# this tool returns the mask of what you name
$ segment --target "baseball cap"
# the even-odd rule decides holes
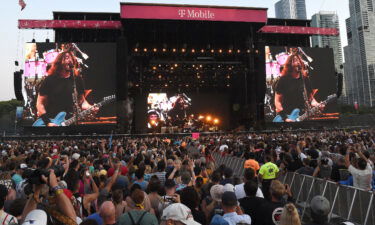
[[[178,221],[184,224],[189,225],[200,225],[200,223],[196,222],[194,219],[190,209],[186,206],[180,203],[175,203],[170,205],[163,210],[162,219],[162,220],[166,221],[167,220],[171,220]]]
[[[47,215],[45,211],[37,209],[33,210],[29,213],[27,215],[22,225],[46,225],[47,223]]]
[[[29,167],[25,164],[23,163],[21,164],[20,164],[19,168],[22,169],[27,169]]]
[[[230,183],[228,183],[224,185],[223,192],[228,192],[226,191],[232,192],[236,191],[234,189],[236,188]]]
[[[328,215],[330,211],[330,203],[325,197],[321,196],[317,195],[319,196],[316,196],[311,200],[310,207],[313,213],[324,216]]]
[[[212,186],[210,190],[210,194],[213,200],[218,201],[216,202],[221,202],[222,198],[222,194],[224,193],[224,186],[219,184],[215,184],[217,185]]]
[[[223,193],[222,198],[222,204],[226,206],[236,206],[238,205],[236,196],[234,192],[230,191],[227,191]]]
[[[80,154],[78,153],[74,153],[72,156],[73,159],[78,160],[80,158]]]

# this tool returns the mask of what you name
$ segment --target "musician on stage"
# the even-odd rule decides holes
[[[66,112],[69,119],[75,110],[86,110],[93,106],[87,102],[84,96],[84,85],[82,77],[79,72],[77,60],[71,51],[64,51],[59,54],[55,60],[52,66],[48,71],[48,75],[42,82],[40,87],[36,105],[38,118],[41,118],[46,126],[59,126],[51,122],[50,118],[54,118],[59,112]],[[96,112],[99,110],[95,107],[94,111]]]
[[[275,106],[277,115],[280,115],[284,122],[295,122],[295,119],[288,118],[292,111],[299,108],[302,112],[301,113],[307,112],[311,107],[319,106],[322,110],[325,106],[316,101],[314,94],[319,90],[315,89],[312,89],[309,77],[308,70],[303,60],[298,48],[291,48],[290,50],[291,54],[288,58],[281,73],[280,79],[276,81],[275,88]]]

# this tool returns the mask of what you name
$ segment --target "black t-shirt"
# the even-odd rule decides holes
[[[266,201],[264,198],[256,197],[246,197],[239,200],[240,205],[243,209],[245,214],[247,214],[251,217],[252,223],[252,225],[256,225],[261,224],[260,221],[261,218],[259,217],[261,216],[260,209],[262,208],[258,207],[266,203]]]
[[[297,108],[301,110],[302,111],[304,111],[305,106],[304,95],[304,87],[303,83],[305,83],[306,88],[308,97],[310,97],[312,90],[310,82],[308,78],[303,78],[305,79],[300,78],[296,79],[290,76],[283,76],[279,78],[280,79],[276,82],[275,89],[276,93],[282,95],[282,106],[284,110],[285,113],[290,114],[293,110]]]
[[[334,164],[332,167],[331,178],[333,181],[337,182],[344,179],[341,179],[340,174],[340,170],[344,170],[348,169],[345,167],[347,166],[341,165]]]
[[[277,225],[280,220],[281,215],[283,208],[286,203],[285,201],[275,202],[271,202],[267,201],[260,207],[259,212],[260,212],[258,216],[259,220],[259,225]]]
[[[199,211],[195,209],[193,209],[191,210],[194,220],[203,225],[206,225],[207,224],[206,221],[205,215],[203,211]]]
[[[73,88],[74,80],[72,76],[68,78],[64,78],[56,75],[51,75],[46,77],[44,81],[41,84],[39,91],[39,95],[47,97],[47,102],[45,106],[47,116],[51,118],[55,117],[59,112],[63,111],[67,113],[73,112]],[[84,92],[84,87],[82,77],[75,77],[78,96],[81,96]]]

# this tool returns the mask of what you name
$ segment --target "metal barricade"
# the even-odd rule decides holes
[[[305,222],[309,216],[309,204],[314,196],[321,195],[327,198],[331,205],[331,209],[329,215],[330,220],[339,218],[341,220],[345,220],[350,221],[356,224],[372,225],[375,224],[375,207],[374,193],[372,192],[359,189],[347,186],[340,186],[333,182],[322,179],[309,176],[292,173],[286,173],[282,178],[278,178],[285,184],[289,184],[296,201],[296,205],[302,212],[301,218]]]

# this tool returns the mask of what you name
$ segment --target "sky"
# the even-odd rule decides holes
[[[54,39],[53,30],[19,30],[17,27],[18,19],[52,19],[52,11],[57,11],[104,12],[120,12],[120,1],[112,0],[24,0],[28,6],[21,12],[17,0],[6,0],[2,2],[2,10],[0,22],[1,31],[0,40],[1,51],[0,56],[0,74],[1,78],[0,83],[0,101],[14,99],[13,72],[17,69],[14,64],[14,60],[18,60],[22,66],[23,50],[24,42],[30,42],[34,37],[37,42],[44,42],[47,37],[53,42]],[[122,2],[157,3],[205,5],[235,6],[258,7],[268,8],[268,17],[275,17],[275,12],[274,5],[277,0],[205,0],[185,0],[181,1],[171,0],[158,0],[154,1],[140,0],[121,1]],[[309,18],[320,10],[337,12],[340,20],[340,30],[342,42],[342,46],[346,46],[347,42],[345,24],[345,19],[349,17],[349,0],[306,0],[307,16]]]

